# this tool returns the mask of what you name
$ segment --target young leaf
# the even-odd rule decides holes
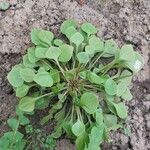
[[[39,60],[35,55],[35,48],[33,47],[29,48],[28,48],[27,52],[28,50],[27,56],[28,54],[28,58],[31,63],[34,63],[38,61]]]
[[[84,37],[82,36],[83,35],[78,32],[75,33],[75,34],[71,36],[70,41],[76,45],[77,47],[84,41]]]
[[[36,64],[29,61],[28,56],[27,54],[23,56],[23,65],[28,68],[32,68],[36,67]]]
[[[77,55],[77,56],[79,63],[84,64],[88,63],[90,59],[88,54],[85,52],[79,52]]]
[[[76,28],[76,24],[74,20],[67,20],[63,22],[60,28],[60,30],[64,35],[65,33],[67,28],[72,27]]]
[[[89,141],[88,134],[85,132],[84,132],[79,136],[78,136],[75,143],[76,143],[76,146],[77,150],[85,150],[85,148]]]
[[[130,101],[133,97],[129,89],[127,88],[125,92],[121,95],[121,98],[125,100]]]
[[[10,6],[10,5],[7,1],[3,1],[1,2],[0,3],[0,10],[7,10]]]
[[[96,26],[94,26],[90,23],[85,23],[81,25],[81,29],[89,35],[94,34],[98,33],[97,32],[97,29],[94,27]]]
[[[74,135],[78,137],[78,136],[82,135],[83,132],[85,132],[85,127],[84,123],[79,120],[72,126],[72,131]]]
[[[95,52],[100,52],[104,51],[104,42],[99,39],[98,37],[94,36],[95,37],[91,37],[89,40],[89,45],[94,47]]]
[[[38,84],[44,87],[51,87],[53,84],[53,80],[51,76],[48,72],[44,71],[46,72],[39,72],[34,76],[33,80]]]
[[[50,74],[52,78],[54,83],[56,83],[60,82],[60,78],[59,71],[56,69],[52,69],[51,71],[50,69]]]
[[[46,55],[46,56],[48,59],[52,59],[57,61],[59,56],[60,56],[61,52],[61,51],[58,47],[54,47],[52,46],[47,50]]]
[[[28,68],[25,68],[20,70],[20,75],[22,79],[26,82],[32,82],[35,75],[34,71],[32,69]]]
[[[103,57],[110,57],[115,56],[118,52],[118,47],[116,42],[112,39],[108,40],[107,40],[104,45],[104,53]]]
[[[117,96],[122,96],[126,90],[127,88],[127,86],[125,82],[119,82],[117,86]]]
[[[63,41],[59,39],[55,39],[53,42],[55,46],[59,46],[63,45]]]
[[[64,44],[59,47],[61,51],[61,53],[59,57],[59,61],[62,62],[68,62],[71,58],[73,54],[73,47],[69,45],[65,44]]]
[[[14,66],[7,76],[7,78],[10,84],[15,87],[19,87],[23,85],[23,81],[24,82],[20,76],[20,71],[21,67],[20,66],[16,66],[15,68]]]
[[[122,119],[125,119],[127,116],[127,110],[125,104],[121,102],[121,103],[116,104],[114,103],[115,108],[118,116]]]
[[[46,58],[46,53],[48,50],[48,48],[45,48],[38,46],[35,48],[35,56],[38,58]]]
[[[101,126],[93,126],[92,130],[91,128],[91,133],[89,135],[89,141],[88,146],[86,150],[99,150],[100,149],[99,145],[103,142],[104,126],[103,125]]]
[[[134,60],[135,56],[135,51],[134,53],[133,46],[131,45],[126,45],[122,46],[122,47],[120,51],[119,58],[119,60],[127,61],[131,61]]]
[[[18,126],[19,125],[17,120],[13,118],[11,118],[7,120],[7,122],[10,128],[11,126],[12,130],[15,130]]]
[[[44,98],[43,98],[36,100],[35,104],[35,108],[38,109],[43,109],[47,108],[49,104],[49,100]]]
[[[119,127],[117,125],[117,117],[114,115],[109,114],[105,114],[104,117],[104,123],[106,126],[108,131],[115,129],[115,127]]]
[[[21,111],[28,112],[32,112],[34,110],[35,104],[36,99],[31,97],[30,97],[26,96],[28,97],[23,97],[19,102],[19,108]]]
[[[92,114],[96,111],[99,105],[98,97],[94,94],[90,92],[88,92],[84,93],[81,97],[80,101],[80,105],[87,113]]]
[[[31,39],[32,41],[35,45],[47,47],[51,45],[51,41],[52,41],[54,36],[52,32],[40,29],[33,29],[31,32]]]
[[[105,83],[104,86],[106,93],[110,95],[115,95],[117,92],[117,85],[113,79],[109,78]]]
[[[19,97],[24,97],[28,92],[30,87],[28,85],[24,84],[22,86],[18,87],[17,86],[16,92],[16,96]]]
[[[65,34],[68,39],[70,39],[74,34],[78,32],[75,27],[71,26],[72,27],[68,27],[65,31]]]

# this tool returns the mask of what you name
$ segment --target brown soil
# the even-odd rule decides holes
[[[80,23],[86,21],[90,22],[96,26],[99,30],[98,35],[104,39],[114,38],[120,46],[125,43],[130,43],[134,45],[135,50],[140,52],[144,58],[145,64],[143,68],[133,80],[132,90],[134,97],[132,101],[128,103],[129,109],[129,114],[130,122],[126,125],[132,128],[132,132],[130,137],[126,137],[122,131],[111,134],[112,140],[109,144],[104,144],[102,149],[107,150],[146,150],[150,149],[150,0],[129,0],[131,1],[123,0],[86,0],[83,6],[80,5],[74,0],[9,0],[10,8],[6,11],[0,11],[0,136],[8,129],[6,123],[6,122],[9,117],[14,115],[15,106],[17,101],[12,89],[7,80],[6,77],[12,66],[20,61],[22,56],[30,45],[30,38],[29,34],[32,28],[37,27],[50,30],[54,32],[56,36],[59,36],[59,28],[64,19],[72,18],[76,20]],[[57,150],[71,150],[75,149],[73,145],[68,140],[64,139],[58,142]]]

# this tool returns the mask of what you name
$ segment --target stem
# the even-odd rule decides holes
[[[53,69],[51,65],[47,62],[45,61],[47,60],[40,60],[51,68],[49,69]]]
[[[35,100],[41,99],[42,98],[53,94],[53,92],[52,92],[45,94],[41,96],[38,97],[37,96]]]

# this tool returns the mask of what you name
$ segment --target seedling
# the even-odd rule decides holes
[[[23,61],[19,64],[13,67],[7,77],[10,83],[13,87],[19,100],[19,109],[25,112],[29,113],[39,109],[50,108],[48,115],[41,119],[41,125],[53,118],[57,123],[51,136],[51,137],[56,139],[65,134],[70,138],[75,140],[76,146],[78,150],[93,150],[100,149],[99,146],[103,141],[108,139],[108,135],[111,130],[115,130],[123,126],[122,121],[127,118],[127,108],[124,103],[132,99],[132,95],[129,88],[132,78],[143,66],[143,59],[138,53],[134,51],[132,45],[123,45],[121,48],[117,46],[116,42],[112,39],[104,41],[96,36],[97,30],[91,23],[83,23],[79,28],[73,20],[66,20],[61,26],[60,30],[64,35],[64,39],[55,39],[53,33],[49,31],[38,29],[33,29],[31,33],[31,38],[33,46],[27,49],[27,54],[23,56]]]

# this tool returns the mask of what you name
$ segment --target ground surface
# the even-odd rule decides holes
[[[113,140],[108,144],[103,145],[104,150],[150,150],[150,1],[148,0],[85,0],[85,4],[81,6],[74,0],[9,0],[11,7],[5,12],[0,11],[0,135],[2,135],[7,128],[6,124],[7,118],[14,114],[15,105],[17,101],[10,86],[6,80],[6,76],[12,65],[16,64],[21,60],[21,56],[25,53],[30,44],[30,38],[29,34],[32,28],[37,27],[48,29],[54,32],[56,36],[59,36],[59,28],[64,19],[72,18],[76,20],[80,23],[86,21],[88,21],[95,25],[99,30],[98,35],[105,39],[114,38],[120,46],[125,43],[130,43],[134,45],[135,50],[140,52],[144,58],[145,64],[143,69],[133,80],[132,90],[134,97],[132,101],[128,104],[129,108],[129,116],[131,121],[127,124],[132,128],[132,133],[130,138],[126,137],[120,130],[111,135]],[[64,139],[58,142],[57,150],[74,150],[73,146],[69,141]]]

